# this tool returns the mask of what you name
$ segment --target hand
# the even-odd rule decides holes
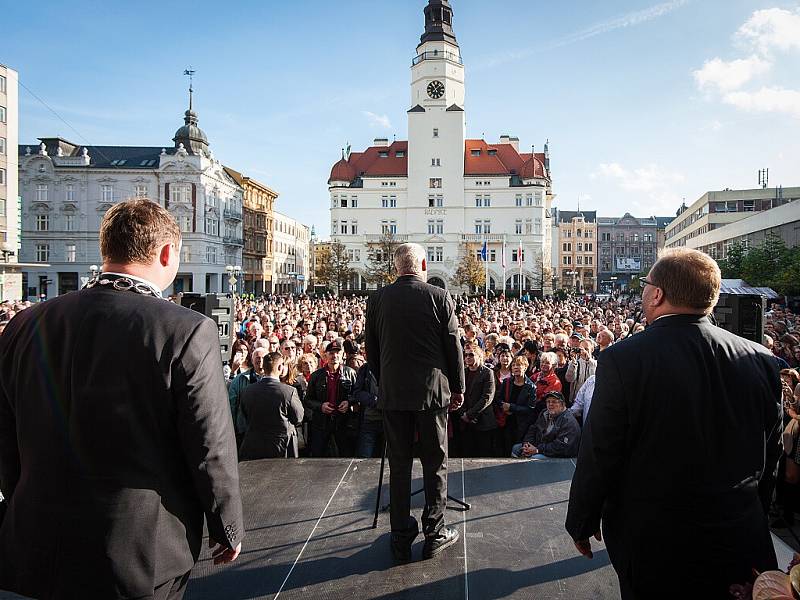
[[[585,556],[590,559],[593,558],[593,553],[591,547],[591,542],[589,538],[584,540],[575,540],[574,543],[577,549],[581,555]],[[594,536],[598,542],[602,541],[601,531],[597,531]]]
[[[324,404],[323,402],[321,409],[324,414],[329,415],[330,415],[335,412],[335,408],[330,403],[326,402]]]
[[[458,410],[462,405],[464,401],[463,393],[452,393],[450,398],[449,411],[453,412]]]
[[[339,405],[337,409],[339,413],[345,414],[349,409],[350,405],[348,401],[344,401],[339,404]]]
[[[524,442],[522,450],[522,454],[525,456],[531,456],[536,453],[536,448],[531,444],[527,442]]]
[[[215,565],[226,564],[234,562],[241,552],[241,542],[233,549],[227,547],[217,543],[209,536],[209,548],[213,548],[212,552],[213,564]]]
[[[510,408],[510,403],[504,403],[506,402],[502,403],[502,409],[505,414],[508,415],[511,413]]]

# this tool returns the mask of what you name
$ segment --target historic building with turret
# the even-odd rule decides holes
[[[37,144],[19,145],[19,189],[22,211],[22,239],[20,262],[41,264],[23,271],[24,297],[44,299],[78,289],[102,262],[99,252],[99,227],[104,214],[116,202],[135,197],[148,198],[161,204],[173,214],[181,229],[183,242],[180,270],[168,293],[191,292],[222,292],[228,290],[226,266],[241,266],[243,257],[243,189],[229,174],[212,152],[206,134],[199,127],[190,92],[189,109],[185,112],[184,123],[175,133],[172,145],[160,147],[104,146],[83,146],[58,137],[40,137]]]
[[[355,290],[375,287],[367,278],[370,257],[380,246],[381,239],[388,234],[399,242],[416,242],[426,248],[430,283],[450,289],[453,275],[466,252],[480,256],[485,241],[490,289],[519,291],[521,266],[522,289],[548,292],[551,284],[550,222],[549,211],[553,196],[547,143],[541,152],[522,152],[518,138],[504,135],[496,142],[467,138],[465,67],[453,27],[453,10],[448,0],[430,0],[424,11],[425,29],[412,62],[407,141],[374,140],[374,145],[360,152],[345,151],[330,173],[329,182],[332,241],[346,245],[355,273],[348,286]]]

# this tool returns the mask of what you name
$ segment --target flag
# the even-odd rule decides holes
[[[523,249],[522,242],[520,239],[518,250],[518,259],[521,266],[523,262]]]
[[[502,266],[504,270],[506,267],[506,244],[505,240],[503,240],[502,247]]]
[[[481,257],[484,262],[486,262],[488,253],[487,242],[485,239],[483,245],[481,252]]]

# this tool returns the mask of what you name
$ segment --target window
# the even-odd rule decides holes
[[[191,246],[187,245],[183,245],[181,251],[181,261],[185,263],[191,262],[192,258],[191,250]]]
[[[0,75],[0,93],[6,93],[6,84],[7,86],[6,78],[5,76]]]
[[[0,106],[0,123],[5,123],[6,121],[6,108],[2,106]]]
[[[135,197],[140,198],[146,198],[148,194],[146,185],[136,185],[135,188]]]
[[[0,216],[4,217],[5,215],[6,217],[6,201],[4,198],[0,198]],[[6,241],[5,238],[1,240],[0,241]],[[5,235],[5,232],[0,232],[4,235]]]
[[[333,194],[331,198],[331,204],[332,208],[338,208],[338,195]]]
[[[582,243],[578,243],[577,246],[577,252],[583,252],[583,245]]]
[[[512,262],[517,262],[521,254],[521,259],[523,263],[525,260],[525,253],[524,249],[523,249],[520,254],[519,250],[516,249],[512,250]]]
[[[389,151],[379,151],[379,153],[378,154],[380,158],[388,158],[389,156]]]
[[[592,256],[588,256],[587,259],[587,264],[589,265],[593,265],[593,258]]]
[[[522,199],[523,201],[522,196],[521,194],[517,194],[515,198],[515,206],[517,207],[521,207],[523,206]]]
[[[36,216],[36,231],[49,231],[49,215],[45,214],[41,214]]]
[[[605,233],[605,232],[601,234],[601,241],[611,241],[611,233]]]
[[[580,255],[578,255],[576,264],[578,265],[582,265],[583,263],[583,257]]]
[[[396,157],[399,158],[405,158],[406,153],[404,152],[406,151],[396,151]]]
[[[437,220],[436,223],[436,234],[442,235],[443,233],[443,220]]]
[[[496,262],[496,250],[493,249],[489,251],[489,261],[492,262]]]
[[[592,243],[588,243],[587,245],[586,243],[586,251],[589,252],[593,252],[593,245]]]
[[[6,138],[4,137],[0,137],[0,154],[6,154]]]
[[[527,194],[526,197],[526,206],[530,207],[533,206],[533,195],[531,194]]]
[[[73,202],[75,199],[75,190],[74,185],[68,183],[65,187],[65,200],[68,202]]]
[[[393,235],[397,233],[397,226],[396,221],[389,221],[383,220],[385,221],[381,221],[381,233],[385,235],[389,234]]]
[[[71,232],[75,230],[75,214],[65,214],[64,219],[64,231]]]
[[[189,185],[174,184],[170,186],[170,198],[171,202],[185,202],[187,203],[191,201],[191,189]]]
[[[341,235],[347,235],[348,233],[348,222],[346,221],[341,221],[340,227],[340,231]]]
[[[41,202],[46,202],[47,200],[48,188],[47,184],[37,184],[36,189],[36,201]],[[0,178],[0,183],[4,183],[4,178]]]
[[[442,179],[440,178],[430,178],[429,185],[430,189],[441,189],[442,187]]]
[[[534,223],[534,233],[538,235],[542,234],[542,220],[540,217],[536,217]]]
[[[483,202],[483,206],[486,207],[490,207],[491,205],[491,197],[488,195],[484,195]]]
[[[753,200],[744,200],[743,203],[743,211],[748,212],[750,212],[754,211],[755,201]]]
[[[352,196],[351,197],[351,207],[353,208],[357,208],[358,206],[358,197],[354,195]]]
[[[436,247],[435,248],[435,262],[442,262],[443,260],[443,247],[439,246],[438,246]]]
[[[351,234],[353,235],[357,235],[358,232],[357,231],[358,226],[357,221],[352,221],[351,224]]]
[[[44,263],[49,261],[49,244],[36,244],[36,262],[40,262]]]
[[[526,219],[525,222],[525,235],[529,235],[533,233],[532,219]]]
[[[206,234],[214,236],[219,236],[219,222],[216,218],[212,217],[206,217]]]
[[[343,208],[347,208],[348,204],[347,196],[343,195],[341,198],[341,207]]]
[[[217,250],[216,246],[206,246],[206,262],[209,264],[217,264]]]
[[[536,192],[534,195],[534,200],[535,206],[540,207],[542,206],[543,194],[540,192]]]
[[[475,235],[476,234],[481,234],[483,231],[482,225],[482,221],[478,220],[476,220],[474,226]]]
[[[432,158],[431,161],[431,166],[434,167],[439,167],[441,166],[441,162],[439,158]]]
[[[481,156],[481,150],[479,149],[472,149],[471,152],[471,156],[476,156],[474,157]]]
[[[433,136],[434,138],[438,138],[439,136],[439,130],[438,128],[434,128],[433,131]]]
[[[435,221],[431,220],[428,220],[427,224],[428,228],[428,234],[432,236],[435,232]]]
[[[476,195],[475,198],[475,206],[477,207],[481,207],[482,205],[482,196],[478,195]]]
[[[562,252],[566,252],[570,251],[570,247],[571,245],[567,243],[562,243]]]
[[[76,262],[76,244],[70,243],[65,245],[65,262],[72,263]]]
[[[101,185],[101,201],[106,202],[113,202],[113,187],[110,185]]]
[[[523,224],[521,219],[519,219],[515,221],[515,234],[520,235],[522,234],[523,230]]]

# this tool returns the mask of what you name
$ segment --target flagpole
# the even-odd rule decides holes
[[[522,240],[520,239],[518,251],[519,267],[519,288],[520,300],[522,296],[523,284],[523,251]]]
[[[502,273],[503,283],[502,293],[505,297],[506,285],[506,248],[505,235],[504,237],[502,247],[502,267],[503,275]]]
[[[488,267],[488,242],[485,242],[486,254],[484,259],[485,267],[485,297],[488,303],[489,282]]]

